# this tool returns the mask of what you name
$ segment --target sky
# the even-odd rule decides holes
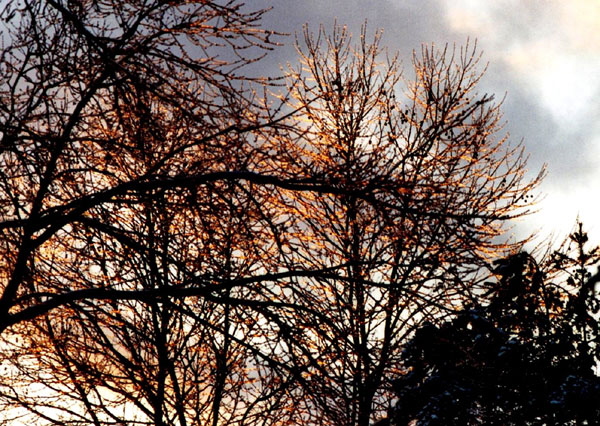
[[[282,40],[285,45],[270,54],[266,63],[275,66],[297,62],[293,46],[295,34],[302,34],[302,25],[307,24],[316,31],[321,24],[330,29],[335,22],[346,26],[356,36],[366,19],[369,30],[383,29],[383,44],[392,52],[398,52],[407,70],[413,50],[420,50],[422,44],[449,44],[464,45],[468,39],[477,41],[478,50],[483,53],[482,62],[488,64],[487,72],[479,87],[480,92],[495,93],[497,99],[506,96],[502,109],[506,123],[504,128],[514,143],[522,141],[529,156],[528,169],[531,176],[535,176],[543,165],[547,165],[547,176],[538,190],[541,200],[537,206],[538,212],[518,222],[512,232],[519,236],[538,231],[541,240],[553,234],[555,239],[562,240],[572,230],[577,218],[582,220],[594,243],[600,243],[600,0],[270,0],[248,0],[251,7],[274,7],[264,18],[264,27],[291,34]]]

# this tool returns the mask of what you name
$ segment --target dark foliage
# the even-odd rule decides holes
[[[576,246],[575,254],[556,252],[542,269],[528,253],[520,253],[499,262],[495,271],[499,280],[489,295],[490,302],[483,306],[466,308],[451,320],[438,325],[428,322],[417,330],[403,353],[407,373],[394,383],[398,398],[390,425],[539,425],[600,424],[600,380],[594,371],[598,361],[597,301],[594,288],[597,280],[587,272],[588,265],[597,262],[597,249],[586,252],[584,246],[588,238],[579,226],[567,242]],[[563,287],[550,281],[565,282]],[[552,271],[545,275],[541,269]]]

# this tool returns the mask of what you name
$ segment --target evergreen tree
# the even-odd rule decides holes
[[[586,251],[587,236],[579,223],[577,228],[560,250],[548,257],[541,268],[532,256],[523,252],[497,263],[495,271],[499,279],[490,292],[489,302],[483,306],[467,307],[452,319],[437,325],[429,322],[418,329],[404,351],[406,373],[395,382],[398,400],[389,423],[395,425],[415,424],[420,425],[538,425],[599,424],[600,380],[595,371],[598,361],[598,324],[596,318],[598,303],[594,289],[597,279],[590,276],[589,266],[598,262],[598,249]]]

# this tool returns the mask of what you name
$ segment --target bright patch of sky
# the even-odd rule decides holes
[[[454,0],[446,3],[448,20],[451,28],[456,31],[476,35],[486,44],[486,59],[490,61],[501,60],[508,64],[515,75],[541,103],[558,121],[564,119],[577,120],[590,113],[589,106],[600,91],[600,0],[581,0],[527,1],[505,0],[486,2],[475,0]]]
[[[525,146],[535,145],[533,155],[548,163],[548,177],[542,187],[544,199],[539,205],[540,213],[523,227],[530,230],[540,229],[544,235],[550,230],[564,236],[578,214],[594,235],[600,232],[598,220],[600,209],[600,198],[595,195],[600,188],[600,105],[598,101],[600,94],[600,0],[499,0],[486,2],[477,0],[454,0],[445,3],[447,24],[455,32],[471,35],[478,38],[485,51],[484,59],[489,61],[492,70],[499,68],[509,73],[510,77],[530,102],[547,113],[547,121],[532,120],[527,124],[533,133],[535,128],[547,127],[553,131],[543,140],[535,140],[535,135],[512,135],[525,137]],[[515,107],[513,114],[528,117],[527,109]],[[509,98],[516,87],[506,87]]]

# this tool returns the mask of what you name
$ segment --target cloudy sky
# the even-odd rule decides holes
[[[265,26],[292,34],[284,43],[288,45],[279,49],[268,59],[273,63],[294,63],[293,33],[301,33],[303,24],[307,23],[316,30],[320,24],[331,27],[335,21],[348,27],[356,35],[366,19],[370,29],[382,28],[384,32],[383,43],[392,51],[399,51],[404,64],[410,64],[411,53],[424,43],[441,45],[448,43],[464,44],[468,38],[476,39],[484,61],[489,63],[488,71],[480,87],[481,92],[495,93],[500,98],[506,94],[503,110],[507,124],[505,128],[514,143],[523,140],[530,157],[528,168],[533,176],[546,163],[548,175],[539,190],[543,199],[539,206],[540,212],[517,225],[516,233],[540,230],[544,237],[553,232],[560,239],[571,230],[577,216],[581,217],[596,244],[600,242],[600,63],[600,0],[301,0],[254,0],[249,3],[250,7],[273,6],[273,10],[265,17]]]

